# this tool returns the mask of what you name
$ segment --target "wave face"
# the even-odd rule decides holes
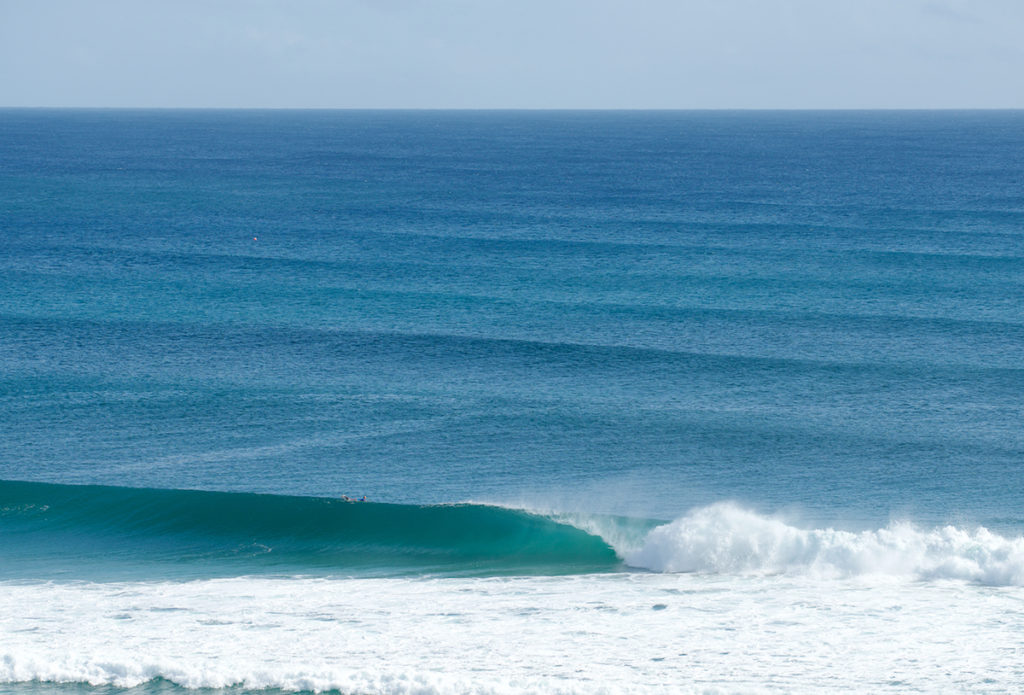
[[[720,503],[694,510],[673,522],[651,530],[640,547],[623,553],[628,565],[660,572],[689,572],[723,574],[800,574],[834,579],[868,575],[885,575],[922,580],[954,579],[990,585],[1024,585],[1024,537],[1006,538],[983,528],[971,530],[950,526],[925,530],[906,522],[893,523],[882,529],[858,532],[829,529],[800,529],[777,519],[763,516],[730,503]]]
[[[58,485],[0,480],[0,578],[76,578],[201,577],[267,573],[378,576],[437,574],[448,576],[479,576],[509,574],[559,575],[634,569],[654,572],[733,576],[782,574],[820,579],[838,579],[879,575],[919,581],[951,579],[986,585],[1024,586],[1024,537],[1005,537],[981,527],[972,529],[949,526],[925,529],[900,521],[879,529],[855,532],[826,528],[804,529],[726,502],[698,508],[669,523],[619,517],[539,513],[480,504],[417,506],[245,493]]]
[[[145,573],[158,566],[160,572],[187,576],[247,572],[354,572],[381,574],[434,571],[449,574],[533,573],[556,574],[608,570],[620,563],[613,549],[601,538],[548,518],[523,511],[475,504],[418,506],[259,494],[63,485],[2,481],[0,485],[0,554],[7,559],[0,571],[7,575],[47,576]]]

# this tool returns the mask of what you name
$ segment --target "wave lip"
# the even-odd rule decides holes
[[[731,574],[807,574],[824,578],[845,578],[869,575],[885,575],[920,580],[952,579],[999,586],[1024,586],[1024,538],[1006,538],[980,527],[972,531],[950,526],[925,531],[908,522],[897,522],[879,530],[854,532],[831,529],[800,529],[781,520],[758,514],[726,501],[697,509],[674,521],[651,530],[640,547],[623,553],[627,565],[659,572]]]

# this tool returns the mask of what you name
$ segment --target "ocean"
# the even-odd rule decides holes
[[[13,695],[408,694],[862,692],[1020,692],[1024,682],[1024,111],[596,112],[89,110],[0,109],[0,692]]]

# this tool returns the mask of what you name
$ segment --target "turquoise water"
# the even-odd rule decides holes
[[[573,526],[519,510],[468,504],[417,506],[276,495],[0,482],[0,516],[6,533],[0,539],[7,573],[26,577],[123,579],[160,577],[186,579],[256,573],[370,574],[374,576],[415,573],[475,574],[562,573],[615,570],[621,563],[608,543]],[[608,526],[635,527],[638,536],[654,525],[607,518]]]
[[[1024,583],[1024,400],[1024,114],[1017,112],[385,112],[0,110],[0,574],[13,614],[0,641],[0,680],[18,692],[63,689],[246,687],[355,692],[485,692],[665,690],[980,689],[969,668],[929,671],[927,655],[956,659],[931,642],[886,668],[901,676],[807,668],[804,636],[885,634],[896,623],[867,624],[889,608],[864,604],[839,626],[814,613],[801,633],[764,637],[796,652],[741,659],[737,639],[771,623],[719,609],[742,624],[703,667],[677,664],[640,640],[645,666],[613,667],[604,657],[630,624],[664,635],[686,622],[665,595],[715,600],[717,587],[765,606],[794,606],[806,592],[850,597],[833,582],[884,575],[912,579],[892,601],[928,625],[947,603],[971,621],[994,586],[1009,602]],[[346,643],[355,629],[310,596],[341,606],[350,587],[387,614],[357,634],[379,634],[375,652],[311,647],[317,614],[331,615],[332,644]],[[573,599],[608,606],[621,623],[564,616],[533,641],[541,651],[489,643],[494,634],[525,634]],[[1002,627],[986,639],[1004,651],[973,655],[1005,690],[1024,682],[1004,656],[1023,646]],[[181,623],[114,618],[137,613],[132,591],[154,605],[178,592]],[[402,609],[403,596],[429,597],[465,620]],[[262,628],[233,620],[268,608],[283,591],[296,598],[276,613]],[[264,670],[222,648],[247,643]],[[406,634],[429,634],[438,648],[402,642]],[[924,600],[958,581],[968,594]],[[445,641],[489,624],[469,646]],[[90,629],[77,636],[54,631],[77,620]],[[68,607],[44,619],[24,606]],[[191,638],[164,645],[158,630]],[[228,586],[222,606],[205,601]],[[773,577],[815,586],[775,586]],[[315,664],[289,648],[319,653]]]

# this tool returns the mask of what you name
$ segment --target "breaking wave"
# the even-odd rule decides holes
[[[1024,585],[1024,538],[1006,538],[981,527],[972,530],[950,526],[926,530],[907,522],[895,522],[882,529],[856,532],[828,529],[802,529],[775,518],[761,515],[731,503],[720,503],[693,510],[679,519],[651,530],[640,546],[621,552],[628,565],[658,572],[682,572],[728,574],[811,574],[829,579],[868,575],[887,575],[919,580],[955,579],[990,585]]]
[[[629,570],[726,575],[780,574],[835,578],[880,575],[917,580],[953,579],[988,585],[1024,585],[1024,538],[1003,536],[985,529],[950,526],[926,529],[901,521],[879,529],[856,532],[828,528],[805,529],[726,501],[693,510],[671,522],[596,515],[545,513],[481,504],[406,505],[262,494],[63,485],[0,481],[0,570],[0,577],[93,578],[98,575],[168,578],[272,573],[390,575],[428,574],[457,575],[524,574],[553,575]]]

